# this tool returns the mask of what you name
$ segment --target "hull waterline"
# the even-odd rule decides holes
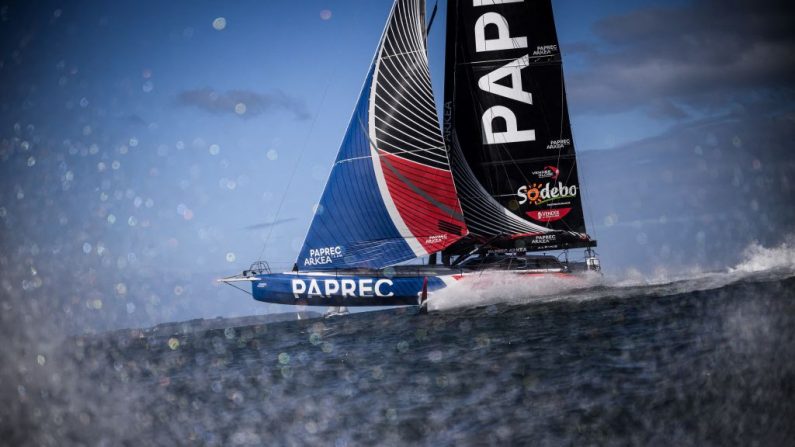
[[[399,276],[367,275],[344,275],[320,272],[295,272],[264,274],[249,278],[254,299],[261,302],[287,305],[356,307],[363,306],[395,306],[418,305],[427,279],[427,294],[433,294],[457,282],[478,278],[489,271],[463,272],[444,275]],[[576,278],[578,274],[556,271],[545,272],[541,271],[507,272],[503,271],[499,273],[532,278]]]

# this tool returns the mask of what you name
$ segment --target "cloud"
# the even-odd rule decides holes
[[[193,107],[213,113],[220,114],[229,114],[244,117],[253,117],[265,113],[278,111],[292,113],[297,120],[307,120],[310,116],[305,103],[301,100],[278,90],[268,93],[261,93],[245,90],[233,90],[222,92],[207,88],[182,91],[177,97],[177,103],[182,106]]]
[[[699,265],[706,269],[722,269],[739,261],[743,249],[754,241],[777,246],[789,234],[795,234],[795,207],[790,206],[795,189],[795,163],[792,156],[791,143],[795,137],[795,112],[770,116],[738,111],[723,116],[689,120],[675,125],[662,134],[625,144],[613,149],[580,152],[578,162],[589,233],[599,240],[603,263],[614,269],[633,268],[650,271],[656,264],[673,268]]]
[[[597,44],[576,43],[568,47],[573,56],[582,58],[585,68],[570,75],[568,94],[578,112],[605,113],[642,109],[656,118],[682,119],[690,115],[687,110],[702,113],[722,112],[739,104],[758,102],[761,96],[785,106],[795,98],[795,29],[795,3],[775,0],[697,0],[686,6],[640,9],[623,15],[608,17],[597,22],[592,30],[601,41]]]

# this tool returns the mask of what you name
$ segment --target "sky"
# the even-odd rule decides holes
[[[0,3],[0,251],[0,288],[6,308],[24,302],[73,332],[150,325],[167,321],[285,311],[213,282],[215,278],[238,273],[260,258],[279,268],[290,268],[299,250],[382,31],[391,0],[304,0],[297,2],[31,0]],[[793,229],[787,224],[792,197],[795,55],[795,7],[784,1],[651,0],[596,2],[585,0],[553,0],[575,139],[579,154],[590,229],[599,239],[606,269],[647,271],[717,256],[728,260],[739,255],[740,246],[758,237],[774,243]],[[437,102],[443,98],[444,0],[429,38],[429,55]],[[745,204],[765,222],[764,231],[744,217],[729,226],[749,229],[728,234],[719,224],[730,199]],[[643,187],[648,165],[673,166],[654,173],[669,191],[686,191],[672,198]],[[628,158],[638,167],[623,178],[604,173]],[[681,176],[681,182],[669,173],[703,165],[705,175]],[[662,214],[659,210],[681,201],[690,214],[682,218],[675,207]],[[714,252],[712,239],[738,239]]]

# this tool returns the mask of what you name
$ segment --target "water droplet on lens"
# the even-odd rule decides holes
[[[227,23],[225,18],[223,17],[219,17],[215,19],[214,19],[212,23],[213,28],[218,31],[224,30],[226,27]]]

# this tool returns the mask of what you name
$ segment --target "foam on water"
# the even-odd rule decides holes
[[[744,254],[745,260],[729,270],[729,272],[734,274],[755,273],[770,271],[786,273],[795,271],[795,237],[789,237],[787,241],[774,248],[766,248],[756,243],[752,244],[746,248]]]
[[[722,272],[708,272],[696,265],[683,271],[673,272],[661,267],[657,269],[650,275],[645,275],[633,269],[621,275],[601,275],[590,273],[575,277],[554,276],[550,277],[529,277],[506,272],[492,272],[458,282],[432,295],[429,299],[429,309],[440,311],[464,307],[481,306],[499,303],[514,304],[560,300],[589,300],[607,297],[638,296],[661,296],[720,288],[732,283],[753,277],[789,278],[795,274],[795,236],[776,247],[768,248],[753,242],[744,252],[742,261]]]

